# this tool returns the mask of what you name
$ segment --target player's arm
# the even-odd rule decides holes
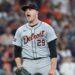
[[[50,52],[50,57],[51,61],[50,59],[51,64],[50,71],[49,70],[49,75],[55,75],[56,68],[57,62],[57,58],[56,45],[56,41],[57,37],[55,32],[53,28],[49,25],[46,26],[47,39],[46,37],[48,45]]]
[[[15,60],[17,67],[18,68],[22,67],[21,58],[21,54],[22,48],[18,46],[14,45],[14,50]]]
[[[23,68],[21,61],[21,54],[22,48],[18,46],[14,45],[15,49],[15,60],[17,67],[16,71],[15,69],[15,74],[18,75],[31,75],[27,70]]]
[[[17,67],[20,67],[21,65],[21,55],[22,47],[21,43],[22,45],[21,34],[21,29],[20,28],[18,29],[17,30],[15,34],[14,39],[12,43],[14,46],[14,50],[15,60]]]
[[[49,70],[49,75],[55,75],[56,68],[57,62],[57,57],[56,44],[56,40],[57,39],[53,40],[50,42],[48,42],[48,46],[50,51],[51,65],[50,72]]]

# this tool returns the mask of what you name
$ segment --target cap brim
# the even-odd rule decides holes
[[[24,11],[27,11],[25,10],[29,8],[32,9],[39,10],[37,6],[35,5],[30,5],[26,6],[28,5],[24,5],[20,8]]]
[[[20,8],[24,11],[27,11],[25,10],[32,7],[28,6],[25,5]]]

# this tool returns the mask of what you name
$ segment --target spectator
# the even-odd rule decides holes
[[[63,75],[75,75],[75,63],[73,61],[72,57],[68,57],[64,60],[66,61],[62,63],[60,67],[60,74]]]
[[[71,48],[72,56],[75,57],[75,37],[73,37],[72,42],[71,44],[73,44],[69,47],[71,47],[70,50]]]
[[[10,46],[6,46],[5,50],[2,57],[3,66],[2,67],[5,71],[6,75],[12,75],[12,74],[13,68],[12,70],[13,66],[12,68],[12,62],[14,59],[13,53],[14,51],[13,52],[14,49],[12,45],[8,45]]]
[[[11,28],[7,26],[5,29],[5,32],[1,37],[2,44],[7,45],[12,44],[13,36],[11,33]]]
[[[3,65],[2,58],[5,48],[4,45],[0,44],[0,68],[1,70]]]

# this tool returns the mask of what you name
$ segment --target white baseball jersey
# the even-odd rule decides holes
[[[50,53],[47,43],[57,38],[55,33],[52,27],[46,23],[39,21],[39,23],[33,27],[30,26],[29,23],[27,23],[20,27],[16,32],[14,39],[13,44],[17,46],[22,47],[22,57],[31,58],[46,57],[50,56]]]

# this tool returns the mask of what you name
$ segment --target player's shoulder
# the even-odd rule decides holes
[[[26,23],[24,24],[17,29],[17,31],[21,31],[25,29],[26,29],[26,25],[29,23]]]
[[[42,25],[46,28],[51,28],[53,27],[49,24],[45,22],[42,22]]]

